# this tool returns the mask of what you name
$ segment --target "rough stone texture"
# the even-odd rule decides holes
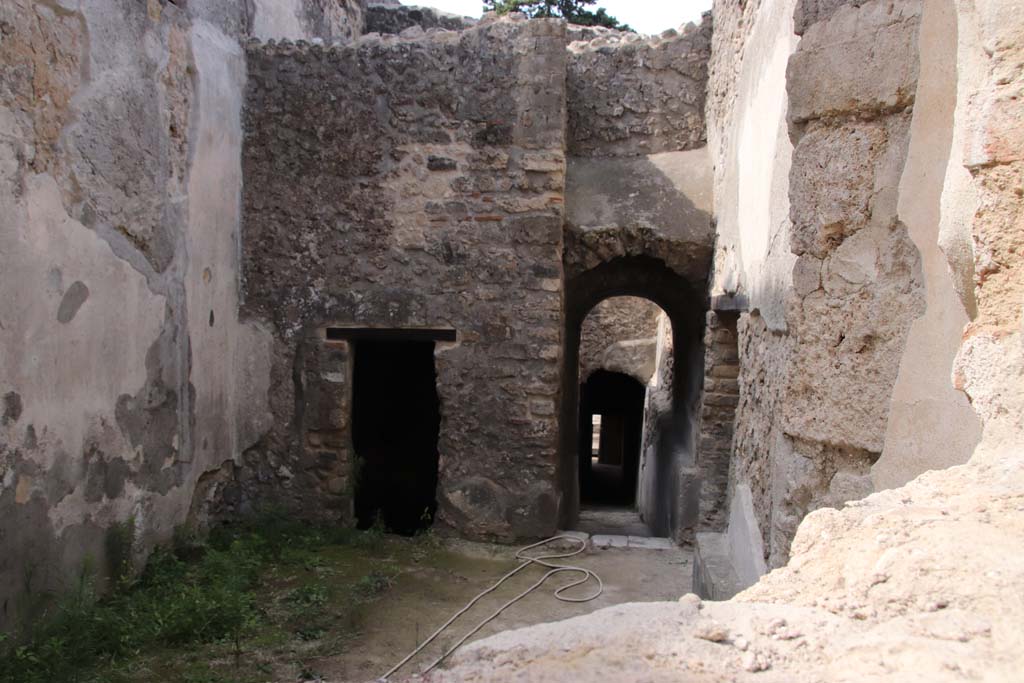
[[[14,0],[0,5],[0,261],[8,291],[0,305],[0,384],[5,391],[0,443],[0,630],[28,617],[26,591],[62,593],[90,556],[106,571],[105,537],[114,524],[128,524],[134,533],[136,560],[156,544],[167,540],[194,507],[198,480],[236,459],[266,428],[268,335],[237,317],[241,123],[240,109],[245,70],[239,41],[260,10],[241,1],[212,4],[92,0],[78,3]]]
[[[826,20],[842,6],[849,5],[856,7],[864,3],[864,0],[798,0],[795,4],[793,12],[794,31],[798,35],[804,35],[808,27],[818,22]]]
[[[729,602],[703,602],[694,595],[683,596],[678,603],[635,603],[609,608],[567,621],[505,632],[470,645],[455,655],[448,668],[425,677],[430,682],[508,680],[537,682],[566,680],[659,681],[1016,681],[1023,666],[1024,602],[1017,587],[1024,578],[1024,564],[1019,553],[1006,554],[1024,542],[1024,461],[1018,451],[976,455],[970,465],[928,474],[904,488],[879,493],[844,510],[821,510],[809,515],[795,541],[790,566],[773,572]]]
[[[1001,245],[990,251],[979,250],[969,265],[959,252],[948,253],[954,283],[989,266],[995,281],[977,277],[969,297],[958,291],[960,301],[975,301],[977,313],[966,329],[954,368],[954,382],[967,393],[984,429],[982,441],[967,464],[923,474],[905,486],[873,494],[840,509],[822,509],[807,515],[794,538],[791,560],[729,603],[705,603],[686,595],[678,604],[630,605],[560,624],[507,633],[475,644],[454,658],[450,669],[432,677],[440,681],[511,679],[526,681],[564,680],[567,670],[580,679],[631,680],[1017,681],[1024,666],[1024,605],[1019,587],[1024,580],[1024,465],[1024,357],[1020,250],[1005,248],[1023,231],[1018,153],[1023,143],[1020,109],[1010,118],[990,101],[1020,87],[1024,60],[1024,17],[1014,1],[926,5],[922,25],[954,9],[958,68],[953,133],[944,144],[964,144],[960,168],[969,173],[943,185],[942,207],[966,201],[974,207],[939,243]],[[753,314],[740,320],[741,358],[786,373],[788,351],[770,358],[759,342],[767,327]],[[764,371],[761,384],[769,390],[787,381]],[[789,341],[779,333],[775,349]],[[737,457],[736,466],[753,465]]]
[[[273,497],[305,514],[348,520],[351,509],[348,493],[330,491],[330,480],[315,471],[325,449],[295,437],[313,431],[305,422],[313,415],[342,410],[337,394],[313,392],[291,373],[297,359],[317,352],[303,341],[324,326],[421,327],[455,328],[459,341],[437,347],[436,362],[441,409],[439,504],[441,519],[469,536],[503,538],[544,535],[554,530],[558,498],[554,482],[562,311],[562,210],[564,183],[564,23],[503,19],[462,31],[392,38],[365,37],[353,46],[332,49],[284,44],[250,46],[245,149],[245,310],[273,322],[276,338],[272,391],[276,429],[253,453],[246,494]],[[343,443],[327,450],[343,463],[351,446],[344,424],[335,424]]]
[[[782,431],[781,412],[792,341],[790,336],[769,331],[765,321],[760,315],[741,315],[737,327],[740,372],[739,376],[740,396],[735,418],[733,453],[730,463],[730,490],[741,482],[750,488],[753,501],[753,507],[757,514],[758,533],[762,534],[766,548],[769,537],[767,531],[772,527],[772,453],[785,438]]]
[[[365,33],[399,34],[409,28],[417,26],[424,30],[435,28],[456,31],[472,26],[477,20],[440,11],[430,7],[381,4],[371,2],[365,11]]]
[[[815,23],[807,24],[799,49],[790,60],[787,72],[788,80],[801,86],[790,90],[790,117],[795,122],[858,111],[863,115],[869,112],[888,112],[901,110],[913,102],[918,80],[919,65],[917,40],[921,11],[920,2],[860,2],[837,8],[829,17],[820,16]],[[857,68],[849,68],[855,54]],[[871,40],[871,49],[866,49],[865,40]]]
[[[785,15],[794,5],[775,5],[753,13],[732,3],[722,3],[723,26],[739,35],[715,34],[718,50],[738,49],[741,64],[730,64],[728,52],[715,52],[709,110],[710,136],[725,169],[717,176],[720,240],[713,291],[748,293],[757,316],[740,318],[741,390],[732,475],[750,487],[771,565],[784,564],[788,545],[800,520],[812,509],[863,495],[871,490],[870,469],[883,449],[891,398],[911,322],[925,310],[919,254],[901,218],[899,187],[907,156],[918,70],[917,41],[921,12],[918,4],[875,1],[831,9],[806,29],[797,49]],[[759,133],[750,116],[765,110],[779,113],[788,125]],[[843,69],[862,53],[878,54],[861,70]],[[788,99],[774,99],[784,69]],[[787,191],[789,202],[777,201],[779,189]],[[771,75],[757,80],[758,67]],[[780,253],[779,244],[787,245],[790,256]],[[790,141],[777,137],[785,129]]]
[[[650,381],[655,371],[658,321],[662,311],[655,303],[636,297],[620,297],[604,300],[594,308],[584,321],[580,345],[580,379],[583,383],[595,370],[602,369],[629,374],[645,385]]]
[[[711,16],[706,16],[701,26],[687,25],[680,34],[670,30],[658,37],[645,38],[631,32],[601,31],[597,38],[570,43],[567,79],[569,121],[568,154],[581,157],[633,156],[701,147],[705,142],[704,105],[711,37]]]
[[[801,517],[816,507],[857,498],[870,490],[869,469],[882,452],[893,389],[911,321],[925,310],[919,252],[911,241],[898,209],[899,183],[907,157],[911,112],[903,108],[913,101],[917,72],[915,66],[888,82],[874,77],[870,85],[839,79],[834,92],[808,97],[803,93],[818,86],[810,71],[828,76],[834,65],[871,46],[873,52],[916,53],[921,8],[913,3],[872,2],[840,8],[831,18],[809,28],[789,64],[790,117],[796,125],[790,190],[792,227],[791,248],[796,255],[821,259],[820,287],[791,301],[788,319],[793,348],[782,406],[784,439],[777,442],[772,458],[773,519],[768,542],[772,566],[784,563],[789,541]]]
[[[958,90],[955,129],[963,133],[953,137],[964,142],[964,164],[970,172],[974,200],[971,220],[952,227],[961,234],[953,242],[970,239],[975,247],[973,269],[947,250],[947,255],[959,278],[973,273],[976,314],[967,328],[953,368],[953,383],[966,392],[983,425],[983,443],[1001,444],[1010,449],[1019,446],[1024,428],[1024,294],[1024,249],[1020,248],[1024,227],[1024,162],[1020,159],[1024,138],[1024,116],[1015,104],[1024,81],[1024,22],[1012,1],[994,1],[974,6],[957,6],[959,47],[958,60],[972,76]]]

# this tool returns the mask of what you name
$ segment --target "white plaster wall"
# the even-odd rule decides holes
[[[0,297],[0,340],[3,393],[18,392],[24,407],[18,426],[32,425],[41,447],[25,451],[45,470],[52,466],[59,453],[78,459],[89,436],[117,441],[108,445],[127,453],[131,449],[115,427],[114,407],[120,394],[136,394],[146,380],[145,354],[160,332],[165,313],[164,298],[149,291],[145,278],[125,261],[115,256],[108,244],[95,233],[67,215],[55,180],[48,174],[27,176],[23,194],[18,198],[7,178],[0,177],[0,253],[3,257],[4,296]],[[68,288],[77,281],[88,287],[89,295],[69,322],[58,322],[58,309]],[[23,500],[45,480],[17,482]],[[21,443],[24,433],[7,433],[8,444]],[[12,141],[0,138],[0,146],[9,149]]]
[[[926,311],[911,326],[893,393],[882,455],[871,471],[875,489],[899,487],[929,469],[939,469],[966,462],[981,436],[981,426],[964,393],[953,387],[951,376],[953,364],[968,317],[938,239],[945,228],[947,234],[957,231],[950,223],[960,222],[975,211],[972,193],[958,189],[963,183],[961,146],[954,146],[954,109],[957,101],[956,10],[949,0],[925,1],[919,40],[921,63],[907,160],[899,187],[898,213],[920,253],[926,293]],[[944,190],[953,193],[943,198]]]
[[[269,424],[268,398],[271,338],[269,332],[238,320],[238,297],[241,173],[241,107],[245,78],[244,55],[236,42],[209,23],[196,22],[191,33],[192,49],[198,72],[198,103],[193,133],[197,142],[189,182],[190,203],[187,235],[188,267],[185,281],[192,357],[197,419],[193,436],[196,457],[202,466],[196,472],[218,466],[222,461],[237,458]]]
[[[715,189],[719,241],[712,294],[740,292],[748,295],[751,310],[758,309],[771,330],[786,330],[784,311],[786,289],[790,286],[795,258],[789,250],[789,173],[793,148],[788,135],[787,123],[786,66],[798,40],[792,29],[792,17],[795,0],[767,0],[754,15],[754,24],[744,45],[730,128],[719,135],[708,134],[712,144],[724,145],[724,168],[718,176]]]

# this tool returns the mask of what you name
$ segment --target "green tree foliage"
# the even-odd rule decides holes
[[[564,18],[571,23],[586,26],[600,26],[624,30],[631,30],[629,26],[621,23],[614,17],[608,15],[604,8],[598,8],[595,12],[587,8],[598,0],[484,0],[484,11],[492,11],[502,14],[510,12],[521,12],[532,18]]]

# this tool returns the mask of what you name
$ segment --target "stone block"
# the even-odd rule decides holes
[[[734,596],[741,588],[730,560],[727,541],[724,533],[701,532],[696,535],[693,575],[693,591],[702,598],[709,600],[727,600]]]
[[[871,202],[875,187],[876,169],[881,162],[887,140],[886,125],[876,122],[855,122],[834,127],[820,126],[808,130],[800,139],[793,153],[793,165],[790,178],[792,194],[801,200],[792,204],[790,211],[792,221],[791,248],[798,255],[808,254],[821,259],[850,235],[868,224],[871,214]]]
[[[883,113],[905,108],[913,103],[918,77],[917,41],[922,3],[916,0],[872,0],[859,6],[849,5],[839,8],[829,19],[814,24],[806,30],[796,53],[791,57],[787,71],[790,117],[795,122],[856,112]]]
[[[629,544],[629,536],[619,535],[596,534],[591,536],[591,541],[592,547],[599,549],[618,548],[627,548]]]
[[[627,536],[627,547],[630,549],[662,551],[667,550],[673,550],[678,547],[671,539],[660,537],[649,537]]]
[[[449,158],[430,155],[427,159],[427,168],[432,171],[452,171],[457,169],[457,164],[455,160]]]
[[[821,260],[807,253],[805,253],[798,258],[794,264],[792,276],[794,290],[798,296],[803,297],[821,287]]]

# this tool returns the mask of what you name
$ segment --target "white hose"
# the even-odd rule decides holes
[[[478,624],[451,647],[422,671],[420,675],[425,675],[448,657],[468,639],[505,610],[544,584],[547,579],[556,574],[563,572],[576,572],[584,576],[556,589],[553,594],[558,600],[577,603],[588,602],[600,596],[603,591],[603,583],[597,574],[586,568],[551,563],[549,560],[562,559],[578,555],[586,549],[586,541],[571,536],[559,535],[521,548],[516,552],[515,558],[525,561],[491,586],[477,595],[451,617],[419,646],[393,667],[378,680],[385,681],[424,649],[461,616],[471,609],[480,599],[496,590],[505,582],[527,567],[534,564],[548,568],[547,572],[534,584],[507,602]],[[580,544],[580,548],[567,552],[532,557],[524,555],[527,551],[558,540],[566,540]],[[588,582],[592,578],[597,582],[597,589],[592,595],[577,598],[563,596],[565,591]]]

